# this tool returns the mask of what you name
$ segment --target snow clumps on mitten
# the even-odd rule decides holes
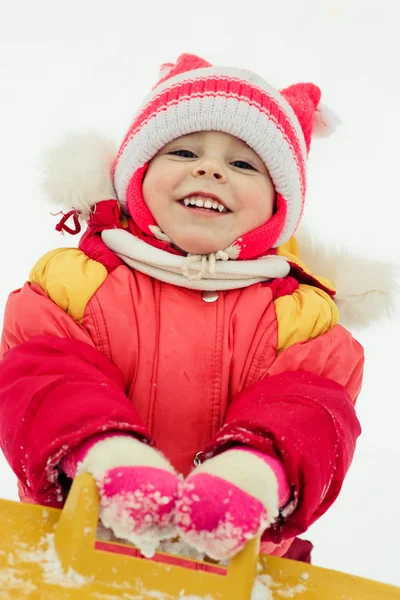
[[[195,469],[181,485],[177,504],[176,519],[181,537],[199,551],[216,560],[224,560],[233,556],[242,549],[248,541],[261,534],[277,519],[280,507],[284,506],[290,498],[290,490],[282,465],[278,460],[246,447],[236,447],[211,458]]]
[[[177,529],[174,520],[175,509],[178,493],[178,477],[170,463],[159,451],[129,435],[106,434],[92,437],[62,460],[61,467],[70,478],[84,472],[91,473],[95,478],[100,498],[100,520],[104,526],[111,529],[116,537],[130,542],[139,548],[143,555],[152,557],[160,541],[175,536]]]

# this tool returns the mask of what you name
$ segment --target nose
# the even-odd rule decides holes
[[[213,179],[224,181],[226,176],[222,167],[219,162],[211,159],[204,159],[200,165],[196,165],[193,174],[196,177],[208,178]]]

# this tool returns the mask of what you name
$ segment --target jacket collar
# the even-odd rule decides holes
[[[166,242],[144,234],[135,225],[132,219],[124,215],[117,200],[108,200],[98,203],[88,223],[88,228],[78,246],[84,251],[90,247],[104,248],[105,252],[98,250],[97,255],[113,257],[112,268],[123,263],[154,278],[184,287],[203,290],[232,289],[248,286],[262,281],[290,275],[302,283],[318,287],[333,297],[336,293],[333,284],[326,278],[314,275],[300,259],[296,240],[293,236],[287,243],[269,252],[266,256],[253,260],[229,260],[216,258],[213,270],[212,261],[204,266],[204,261],[194,260],[187,262],[187,256]],[[186,272],[195,277],[188,278],[184,274],[186,260]],[[198,276],[203,268],[204,272],[200,278]]]

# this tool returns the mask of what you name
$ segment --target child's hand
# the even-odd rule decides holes
[[[214,457],[195,469],[181,485],[176,515],[180,535],[188,543],[215,560],[223,560],[233,556],[244,547],[247,541],[260,534],[275,521],[279,513],[279,508],[285,505],[290,498],[290,490],[282,465],[278,460],[246,447],[237,447]]]
[[[110,528],[117,537],[130,541],[138,547],[145,556],[152,556],[160,540],[172,538],[176,533],[174,522],[174,514],[178,491],[178,478],[172,466],[161,453],[148,445],[129,435],[106,434],[92,437],[77,448],[61,461],[61,467],[70,478],[82,472],[91,473],[95,478],[100,497],[100,518],[105,527]]]

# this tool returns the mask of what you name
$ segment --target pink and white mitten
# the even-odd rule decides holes
[[[100,434],[92,437],[67,455],[61,462],[61,467],[68,477],[72,478],[83,472],[91,473],[95,478],[100,498],[100,519],[105,527],[110,528],[117,537],[129,541],[139,548],[144,556],[152,556],[161,540],[170,538],[176,534],[176,526],[173,521],[178,493],[178,476],[168,461],[160,452],[129,434]]]
[[[261,534],[275,521],[279,514],[279,509],[289,501],[291,493],[282,464],[278,460],[245,446],[228,450],[206,461],[195,469],[180,486],[179,500],[177,504],[176,519],[181,537],[192,546],[215,560],[223,560],[231,557],[241,550],[248,541]]]

